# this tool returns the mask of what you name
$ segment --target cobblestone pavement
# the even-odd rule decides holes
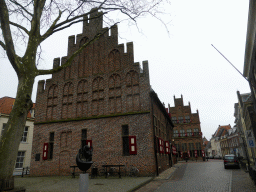
[[[79,192],[79,177],[71,178],[71,176],[53,176],[51,177],[15,177],[14,182],[15,180],[15,187],[20,187],[24,186],[26,188],[26,192]],[[151,177],[123,177],[120,179],[117,177],[111,177],[107,178],[103,178],[89,179],[89,192],[125,192],[131,190],[136,187],[142,184],[151,180]]]
[[[164,182],[154,191],[159,192],[200,192],[198,191],[207,192],[255,192],[256,188],[253,183],[248,174],[241,169],[224,169],[223,160],[210,160],[207,162],[188,162],[186,167],[184,166],[180,166],[170,179],[166,182]]]
[[[239,169],[235,169],[233,170],[232,171],[232,192],[242,192],[240,191],[247,192],[256,191],[256,187],[250,177],[248,172],[243,171],[245,170]]]

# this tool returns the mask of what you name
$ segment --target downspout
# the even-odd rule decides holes
[[[156,172],[158,177],[159,173],[158,166],[158,161],[156,147],[156,143],[155,139],[156,139],[155,135],[154,124],[154,117],[153,113],[154,115],[153,106],[153,100],[151,95],[151,105],[152,119],[153,134],[154,148],[155,157],[156,161],[155,160],[156,166]]]

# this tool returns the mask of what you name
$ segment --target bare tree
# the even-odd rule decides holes
[[[163,0],[72,0],[74,1],[62,0],[0,0],[0,51],[2,49],[7,56],[18,77],[18,85],[16,99],[7,124],[0,141],[0,187],[2,180],[11,179],[20,142],[26,121],[27,115],[32,106],[31,95],[34,82],[36,76],[56,73],[71,64],[73,59],[87,46],[99,39],[102,34],[97,34],[69,57],[66,62],[57,68],[45,70],[38,69],[38,60],[40,52],[40,46],[42,42],[55,33],[71,26],[88,18],[91,13],[100,10],[102,14],[106,16],[111,12],[119,12],[126,16],[130,20],[136,22],[137,17],[147,14],[156,15],[158,10],[158,7]],[[22,49],[25,53],[19,54],[17,51],[17,41],[22,42]],[[110,25],[116,23],[116,21],[108,19]],[[91,20],[96,18],[90,17]]]

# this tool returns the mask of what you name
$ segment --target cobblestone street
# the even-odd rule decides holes
[[[248,174],[241,169],[224,169],[223,160],[211,160],[204,162],[191,162],[181,164],[177,170],[174,173],[171,178],[167,180],[163,180],[159,181],[155,180],[145,186],[138,191],[143,191],[145,188],[147,191],[166,192],[196,192],[200,191],[205,192],[238,192],[242,191],[251,192],[255,192],[256,188]]]

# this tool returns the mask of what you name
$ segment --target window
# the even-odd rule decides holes
[[[124,156],[128,156],[130,155],[129,150],[129,130],[128,125],[123,125],[122,128],[122,132],[123,148],[123,154]]]
[[[1,132],[1,137],[3,134],[3,132],[7,125],[7,123],[3,123],[2,131]]]
[[[82,149],[86,144],[87,136],[87,129],[82,129],[82,134],[81,141],[81,145]]]
[[[189,129],[187,131],[187,136],[192,136],[192,131],[193,130]]]
[[[53,154],[54,140],[54,132],[52,132],[50,133],[49,142],[49,146],[48,159],[52,159],[53,158]]]
[[[177,122],[177,118],[176,117],[172,117],[172,121],[175,125]]]
[[[23,136],[22,134],[21,142],[27,142],[28,129],[27,125],[24,129]]]
[[[186,143],[182,143],[182,151],[187,151],[187,144]]]
[[[183,123],[183,117],[179,116],[181,117],[178,117],[178,123]]]
[[[190,116],[185,116],[185,121],[186,123],[190,123]]]
[[[181,137],[185,137],[185,130],[183,129],[181,130],[180,131],[180,135]]]
[[[202,153],[201,155],[201,144],[199,143],[194,143],[196,144],[196,148],[198,156],[201,157]]]
[[[17,156],[15,168],[23,168],[23,166],[25,155],[25,151],[19,151]]]
[[[193,143],[189,143],[189,149],[190,151],[194,150],[194,144]]]
[[[73,107],[73,91],[74,93],[73,84],[70,82],[69,82],[65,84],[63,89],[63,93],[62,110],[62,118],[64,119],[68,118],[72,118],[73,116],[72,105]]]
[[[174,134],[173,135],[174,137],[178,137],[178,130],[174,130],[173,132]]]
[[[49,89],[48,93],[47,104],[46,118],[49,120],[56,119],[57,112],[58,96],[58,86],[56,85],[52,85]]]
[[[121,79],[120,75],[114,74],[110,77],[109,82],[109,112],[112,113],[120,113],[122,110],[121,91]]]
[[[139,74],[135,71],[131,71],[127,73],[126,78],[126,109],[129,111],[139,111],[140,109],[140,93],[139,78]]]
[[[199,129],[197,128],[198,129],[194,129],[194,136],[198,136],[199,134]]]

